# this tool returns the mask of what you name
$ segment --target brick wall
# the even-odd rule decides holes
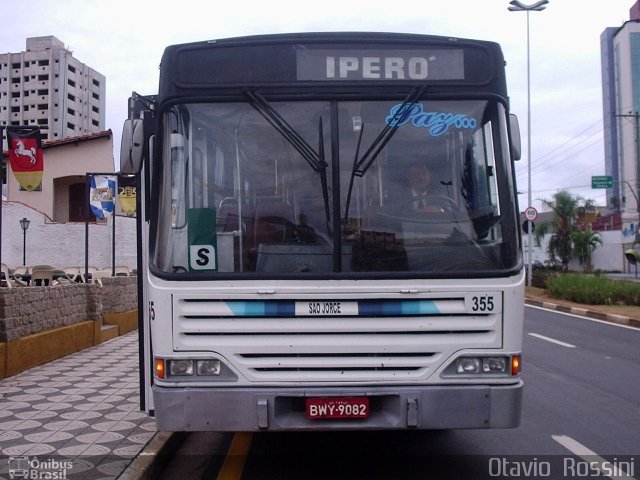
[[[0,342],[7,342],[55,328],[83,322],[88,320],[101,321],[103,313],[120,313],[137,309],[137,277],[118,277],[103,279],[103,286],[95,284],[75,284],[50,287],[32,287],[0,288]]]
[[[122,313],[137,309],[137,277],[112,277],[102,279],[103,287],[101,290],[102,295],[101,299],[102,309],[102,313]]]

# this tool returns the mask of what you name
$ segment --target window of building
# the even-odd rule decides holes
[[[38,80],[41,81],[48,81],[49,79],[49,75],[47,74],[40,74],[42,75],[38,75]]]
[[[12,77],[11,80],[12,83],[20,83],[20,78],[18,77]]]
[[[93,85],[94,85],[99,87],[100,86],[100,82],[96,79],[93,79]]]
[[[20,107],[18,106],[13,106],[15,107],[11,107],[11,112],[14,113],[19,113],[20,111]]]
[[[68,65],[68,70],[73,73],[77,72],[76,71],[76,68],[71,65]]]
[[[48,104],[38,104],[38,109],[41,110],[48,110]]]
[[[20,64],[19,62],[15,62],[10,65],[12,65],[11,68],[14,69],[18,69],[20,68]]]
[[[38,119],[37,121],[38,125],[45,126],[47,125],[47,119]]]
[[[69,109],[68,107],[67,112],[69,115],[74,115],[75,117],[75,110],[74,110],[70,108]]]
[[[97,127],[99,126],[99,122],[96,120],[92,120],[92,124]]]
[[[70,94],[67,95],[67,96],[69,100],[74,101],[76,100],[76,97],[74,95]]]
[[[77,86],[76,85],[76,82],[70,79],[68,79],[68,84],[73,87]]]
[[[69,122],[67,124],[67,128],[71,130],[75,130],[75,125],[73,123]]]
[[[92,95],[94,99],[95,99],[99,100],[100,98],[99,94],[95,93],[92,94]]]
[[[92,111],[96,113],[99,113],[99,108],[95,106],[92,106]]]
[[[48,95],[48,93],[49,93],[47,89],[39,89],[37,93],[39,94],[37,95]]]
[[[48,66],[49,64],[49,60],[47,59],[43,60],[39,60],[38,63],[39,66]]]
[[[85,182],[80,182],[69,185],[69,222],[85,222],[86,200],[86,187]],[[95,222],[96,219],[89,209],[89,222]]]
[[[12,92],[11,94],[11,98],[19,98],[21,97],[20,92]]]

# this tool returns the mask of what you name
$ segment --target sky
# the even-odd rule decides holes
[[[516,164],[520,209],[528,207],[526,12],[508,12],[508,0],[477,0],[367,1],[323,0],[319,3],[284,0],[182,1],[150,0],[31,0],[27,3],[13,0],[0,0],[3,22],[0,31],[0,52],[23,52],[27,37],[54,35],[73,52],[74,57],[106,76],[106,128],[114,131],[114,153],[118,155],[122,125],[127,115],[127,99],[133,90],[144,95],[157,93],[159,65],[164,48],[172,44],[256,34],[322,31],[374,31],[428,34],[495,41],[501,45],[507,64],[507,80],[512,112],[518,116],[522,135],[523,159]],[[629,19],[629,11],[635,0],[551,0],[544,11],[530,13],[531,117],[531,173],[533,206],[542,211],[542,199],[550,200],[555,192],[565,189],[574,195],[605,205],[605,190],[591,190],[591,176],[605,174],[604,159],[600,54],[600,35],[606,27],[619,27]],[[530,6],[534,0],[522,0]]]

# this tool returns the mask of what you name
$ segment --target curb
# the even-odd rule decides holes
[[[598,312],[587,308],[564,305],[545,301],[528,298],[525,298],[525,304],[528,305],[535,306],[558,311],[591,318],[616,324],[638,328],[640,328],[640,320],[622,315]]]
[[[164,466],[166,462],[179,447],[186,436],[186,432],[157,432],[151,439],[143,449],[133,460],[118,478],[120,480],[143,480],[156,478]]]

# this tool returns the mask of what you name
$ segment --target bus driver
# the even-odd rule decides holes
[[[423,163],[418,163],[410,166],[407,171],[407,184],[409,187],[410,198],[408,204],[412,210],[430,213],[440,213],[444,211],[441,206],[432,202],[430,198],[436,195],[431,184],[431,173],[427,165]]]

